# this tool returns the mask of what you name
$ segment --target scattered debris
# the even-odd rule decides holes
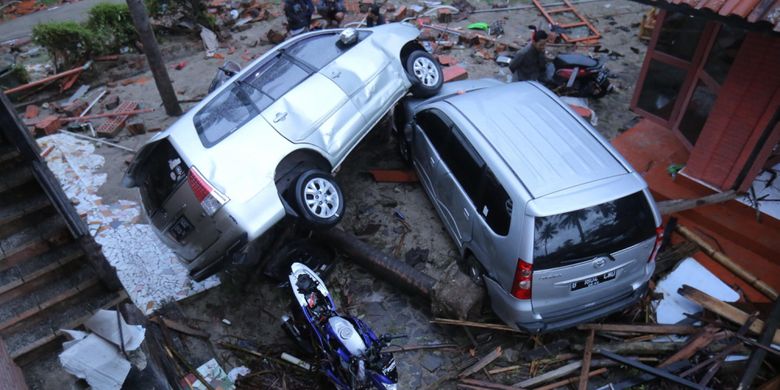
[[[4,94],[9,95],[30,89],[34,87],[43,86],[60,79],[65,79],[60,89],[60,92],[67,90],[73,84],[80,74],[91,66],[92,61],[88,61],[85,65],[38,80],[19,86],[5,90]]]

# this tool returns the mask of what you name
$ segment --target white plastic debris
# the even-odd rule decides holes
[[[215,359],[211,359],[196,369],[199,373],[214,389],[229,390],[235,389],[234,381],[230,379],[228,375],[216,361]],[[191,383],[191,388],[194,390],[207,390],[206,386],[199,380],[195,378],[193,374],[189,374],[186,378],[188,383]]]
[[[67,341],[63,343],[63,351],[71,347],[89,335],[89,333],[76,330],[68,330],[62,329],[64,330],[60,330],[65,333],[73,340]]]
[[[120,389],[131,367],[130,363],[121,355],[117,347],[94,334],[90,334],[67,349],[59,355],[59,360],[66,371],[80,378],[85,379],[93,390],[116,390]]]
[[[227,319],[223,318],[222,321],[224,324],[229,326],[232,325],[232,322]]]
[[[677,293],[684,283],[725,302],[736,302],[739,298],[739,294],[733,290],[716,276],[695,260],[689,257],[684,260],[668,275],[661,280],[656,288],[656,292],[663,293],[663,299],[658,301],[656,309],[657,320],[658,324],[675,324],[687,318],[684,313],[694,314],[702,311],[702,307]]]
[[[105,339],[119,346],[123,343],[120,338],[124,341],[124,349],[127,351],[132,351],[138,348],[144,340],[145,334],[145,329],[139,325],[128,325],[122,316],[117,316],[117,312],[112,310],[100,310],[95,315],[85,322],[85,327]],[[117,318],[119,318],[122,327],[121,338],[120,335],[119,327],[117,324]]]
[[[244,366],[240,366],[232,369],[227,373],[228,377],[231,381],[235,383],[235,382],[239,376],[244,376],[248,375],[251,371],[250,369]]]
[[[215,33],[209,29],[201,25],[202,28],[200,33],[206,52],[206,57],[213,57],[216,53],[217,48],[218,50],[218,44],[217,37]]]

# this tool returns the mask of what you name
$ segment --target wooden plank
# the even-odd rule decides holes
[[[711,327],[707,327],[700,333],[692,338],[684,347],[674,354],[670,356],[660,363],[657,367],[661,368],[666,367],[678,361],[686,360],[691,357],[700,350],[707,347],[712,342],[716,339],[716,335],[718,329]]]
[[[519,390],[517,387],[509,386],[501,384],[495,383],[466,378],[460,380],[461,384],[469,385],[480,388],[498,390]]]
[[[582,367],[582,361],[576,361],[563,366],[551,371],[545,373],[541,375],[518,382],[512,385],[514,387],[530,387],[571,374]]]
[[[737,193],[733,190],[717,193],[698,198],[690,199],[679,199],[662,201],[657,203],[660,214],[667,215],[707,205],[715,204],[728,201],[737,198]]]
[[[562,387],[566,387],[576,382],[578,379],[576,376],[571,378],[567,379],[547,385],[533,389],[536,390],[551,390],[556,389]],[[606,368],[602,368],[589,372],[588,378],[606,373],[609,370]]]
[[[578,390],[587,390],[588,379],[589,377],[591,360],[592,356],[592,351],[594,342],[595,334],[595,330],[591,329],[587,338],[583,357],[583,361],[578,385]]]
[[[778,293],[769,285],[745,269],[721,252],[717,250],[708,243],[701,237],[686,227],[678,225],[676,231],[680,233],[685,238],[696,243],[708,256],[722,265],[763,294],[770,298],[771,302],[778,299]]]
[[[500,346],[498,346],[492,351],[487,354],[474,364],[466,369],[457,376],[461,377],[461,378],[469,376],[479,371],[491,363],[495,360],[502,355],[502,350]]]
[[[678,291],[679,294],[697,303],[703,307],[737,324],[741,325],[748,321],[750,315],[739,309],[690,286],[684,285]],[[749,331],[755,334],[760,334],[764,326],[764,322],[757,318],[750,326]],[[776,331],[773,338],[773,343],[780,343],[780,331]]]
[[[583,324],[578,325],[578,329],[585,330],[592,330],[610,332],[640,333],[663,334],[694,334],[700,331],[702,329],[687,325],[669,325],[625,324]]]
[[[442,318],[436,318],[430,321],[430,323],[449,325],[465,326],[470,327],[505,331],[517,333],[521,333],[525,334],[525,332],[510,327],[502,324],[483,323],[477,322],[450,319]]]

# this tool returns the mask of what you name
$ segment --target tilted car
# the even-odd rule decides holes
[[[655,267],[654,259],[661,239],[661,218],[647,185],[641,177],[597,131],[546,88],[534,81],[506,84],[493,80],[473,80],[445,84],[440,94],[427,100],[405,99],[403,108],[395,110],[402,154],[413,163],[424,188],[461,253],[464,269],[475,283],[486,286],[494,312],[508,325],[533,332],[561,329],[608,315],[635,303],[644,294]]]
[[[422,97],[436,94],[444,82],[441,68],[416,40],[420,31],[406,23],[393,23],[369,29],[324,30],[300,35],[279,45],[219,85],[212,85],[213,91],[169,128],[148,141],[137,154],[124,177],[123,185],[139,188],[145,212],[160,238],[183,260],[194,279],[200,280],[214,273],[228,260],[242,251],[287,215],[297,218],[314,228],[330,228],[341,219],[344,208],[343,194],[332,175],[349,153],[398,100],[409,93]],[[219,68],[229,75],[238,69]]]

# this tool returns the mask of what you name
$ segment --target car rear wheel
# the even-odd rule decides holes
[[[407,59],[405,66],[408,73],[413,76],[416,82],[411,89],[412,94],[416,97],[424,98],[432,96],[439,92],[443,84],[444,79],[441,67],[432,55],[423,50],[416,50],[411,53]]]
[[[295,190],[295,203],[302,219],[309,226],[316,229],[327,229],[333,227],[340,221],[343,216],[344,210],[344,200],[341,189],[332,176],[324,172],[317,170],[310,170],[301,174],[296,181]]]

